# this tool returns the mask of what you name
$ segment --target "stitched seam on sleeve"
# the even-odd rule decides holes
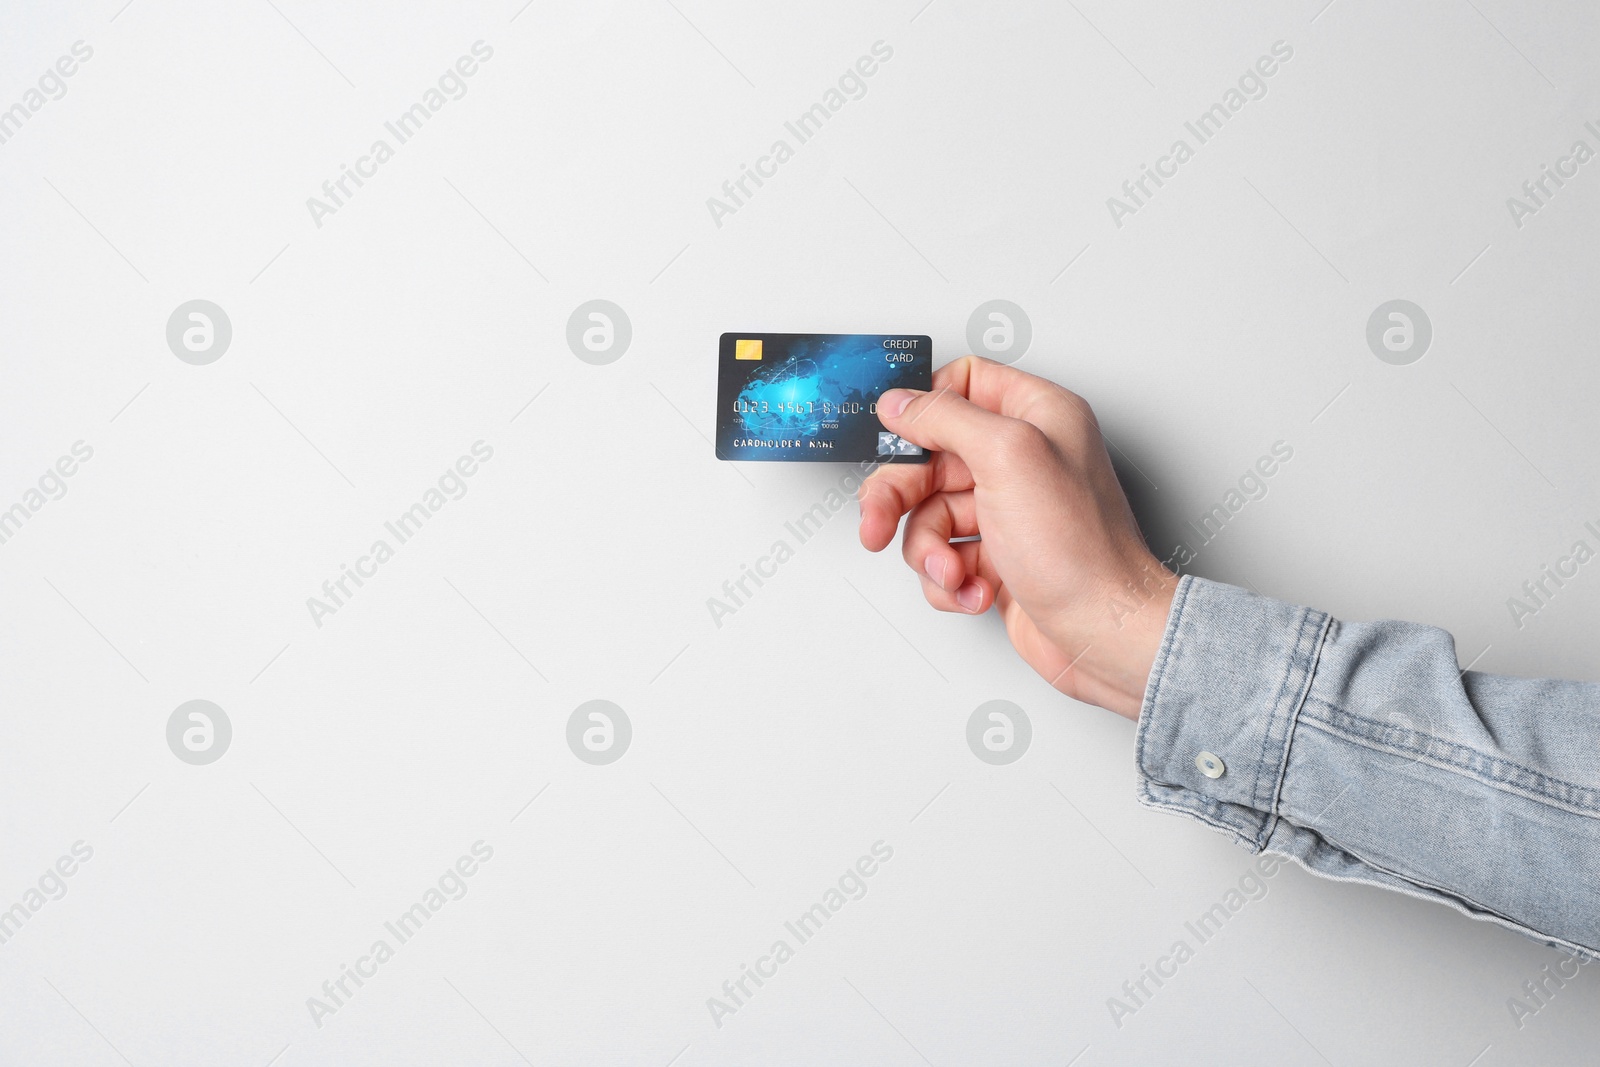
[[[1304,724],[1334,738],[1372,750],[1401,758],[1410,758],[1496,791],[1522,797],[1565,811],[1591,818],[1600,818],[1600,790],[1580,786],[1522,767],[1514,762],[1489,756],[1438,738],[1430,738],[1428,745],[1421,747],[1393,745],[1356,731],[1346,729],[1315,714],[1305,713],[1301,717]],[[1459,758],[1447,758],[1453,751],[1467,753],[1478,761],[1493,767],[1509,768],[1518,773],[1518,780],[1512,780],[1510,773],[1498,779],[1485,777]],[[1382,726],[1370,720],[1344,712],[1312,697],[1307,703],[1321,704],[1350,719]],[[1540,784],[1524,784],[1521,776]]]
[[[1325,613],[1307,610],[1302,635],[1314,622],[1315,630],[1305,662],[1304,674],[1297,699],[1288,711],[1284,737],[1272,793],[1266,809],[1267,824],[1263,832],[1263,847],[1278,822],[1282,791],[1295,733],[1307,702],[1320,661],[1321,652],[1325,648],[1332,621],[1331,617]]]
[[[1267,720],[1262,731],[1260,750],[1255,761],[1255,774],[1251,790],[1251,802],[1259,811],[1262,804],[1262,779],[1267,760],[1267,750],[1272,734],[1272,723],[1284,702],[1284,694],[1292,674],[1301,638],[1297,628],[1294,647],[1285,659],[1276,693],[1267,708]],[[1304,624],[1302,615],[1301,628]]]
[[[1264,846],[1274,807],[1273,803],[1281,776],[1281,766],[1272,768],[1273,781],[1270,791],[1264,788],[1269,765],[1268,750],[1273,741],[1275,725],[1280,716],[1293,717],[1304,697],[1303,691],[1292,707],[1288,706],[1288,691],[1298,666],[1309,658],[1304,650],[1306,636],[1313,614],[1309,609],[1299,609],[1294,641],[1285,660],[1277,690],[1267,709],[1267,721],[1262,729],[1261,747],[1255,762],[1255,775],[1251,790],[1252,807],[1258,812],[1257,844]],[[1285,722],[1284,753],[1287,749],[1289,723]]]

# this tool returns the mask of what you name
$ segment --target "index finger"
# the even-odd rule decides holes
[[[964,461],[954,453],[934,451],[926,464],[891,463],[880,466],[860,487],[857,492],[861,515],[859,534],[863,546],[874,552],[882,550],[893,540],[900,518],[926,499],[941,491],[959,491],[973,488],[974,480]]]
[[[1031,424],[1067,450],[1076,453],[1087,447],[1103,448],[1098,420],[1084,398],[1055,383],[991,360],[968,355],[941,368],[933,374],[931,397],[948,392],[985,411]],[[860,534],[863,545],[873,551],[881,550],[892,539],[900,517],[934,492],[970,490],[975,484],[969,463],[954,452],[934,450],[928,465],[891,465],[874,473],[857,492],[862,514]],[[927,412],[938,408],[937,401],[919,405],[902,430],[914,434],[917,421]]]
[[[893,539],[901,518],[935,493],[957,493],[974,487],[973,473],[960,456],[949,451],[931,451],[927,464],[886,464],[873,472],[856,492],[856,500],[861,508],[861,544],[874,552],[881,552]],[[974,366],[979,366],[976,393],[985,400],[980,405],[997,414],[1005,396],[1006,379],[987,376],[986,370],[1011,370],[969,354],[934,371],[932,396],[947,391],[971,399],[974,381]],[[1016,371],[1020,379],[1031,377]]]

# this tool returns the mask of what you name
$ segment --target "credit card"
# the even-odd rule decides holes
[[[862,462],[926,463],[928,457],[920,447],[886,430],[876,415],[877,397],[890,388],[932,389],[931,338],[922,334],[844,334],[724,333],[720,340],[715,450],[718,459],[743,461]]]

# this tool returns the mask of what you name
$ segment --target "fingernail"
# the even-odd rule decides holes
[[[925,559],[924,570],[928,577],[941,587],[945,587],[944,581],[948,562],[935,554],[931,554]]]
[[[880,396],[878,403],[879,415],[890,418],[897,418],[915,397],[918,393],[907,389],[891,389]]]
[[[956,592],[955,597],[958,604],[965,610],[972,613],[976,613],[983,600],[983,592],[980,584],[974,580],[969,580]]]

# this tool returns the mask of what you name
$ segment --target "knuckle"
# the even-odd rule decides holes
[[[993,435],[997,452],[1002,458],[1013,461],[1023,461],[1035,459],[1043,455],[1049,448],[1049,441],[1044,432],[1032,424],[1021,420],[1008,420],[1008,424],[995,430]]]
[[[1058,386],[1065,401],[1090,418],[1094,417],[1092,407],[1088,400],[1082,396],[1067,388]]]
[[[1082,396],[1064,387],[1058,385],[1056,388],[1058,408],[1063,414],[1077,419],[1088,428],[1099,431],[1098,418],[1089,402]]]

